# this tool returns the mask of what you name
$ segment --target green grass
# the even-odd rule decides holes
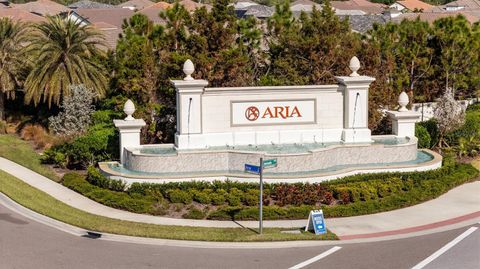
[[[34,211],[60,221],[82,228],[101,232],[134,236],[171,239],[184,240],[213,241],[225,241],[242,242],[265,241],[306,240],[337,240],[336,235],[330,232],[325,235],[317,236],[311,233],[291,234],[280,233],[281,229],[270,228],[264,229],[264,235],[259,235],[250,229],[240,228],[206,228],[200,227],[166,226],[118,220],[88,213],[69,206],[59,201],[47,194],[0,170],[0,191],[18,203]]]
[[[29,143],[13,135],[0,135],[0,156],[10,160],[19,164],[32,170],[57,182],[60,181],[60,177],[55,174],[53,170],[46,166],[42,165],[39,154],[34,151]]]

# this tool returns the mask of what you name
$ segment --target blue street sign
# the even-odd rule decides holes
[[[322,210],[312,210],[310,213],[308,221],[306,228],[306,232],[308,230],[312,230],[312,225],[315,232],[315,234],[323,234],[327,233],[326,227]]]
[[[260,167],[258,166],[247,164],[245,164],[245,172],[250,173],[256,174],[260,174]]]

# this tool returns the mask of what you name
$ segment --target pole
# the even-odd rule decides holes
[[[262,234],[263,232],[263,167],[263,157],[261,157],[260,160],[260,182],[259,207],[259,233]]]

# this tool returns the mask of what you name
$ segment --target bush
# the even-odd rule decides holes
[[[440,131],[439,131],[437,123],[435,119],[430,119],[430,120],[418,123],[417,125],[420,126],[424,127],[427,131],[430,137],[430,145],[426,148],[432,148],[437,145],[437,144],[439,140]]]
[[[189,193],[188,192],[177,189],[175,190],[170,190],[172,191],[168,192],[169,200],[173,203],[179,203],[188,204],[192,203],[192,195]]]
[[[86,134],[79,137],[70,142],[53,147],[48,154],[48,156],[54,156],[58,153],[62,154],[66,157],[67,163],[66,167],[73,168],[86,168],[89,166],[96,165],[97,162],[109,160],[116,158],[118,155],[118,135],[116,129],[111,125],[100,124],[98,125],[94,125],[89,128]],[[58,164],[54,158],[45,158],[43,162],[47,163]]]
[[[193,208],[188,211],[188,212],[183,215],[183,218],[190,219],[204,219],[206,215],[203,211],[196,208]]]
[[[124,191],[126,187],[126,183],[121,180],[118,180],[110,179],[103,175],[99,170],[92,166],[90,166],[87,170],[87,181],[96,186],[103,188],[109,189],[115,191]]]
[[[24,126],[20,132],[20,137],[26,141],[30,141],[34,144],[36,149],[42,149],[49,148],[56,143],[56,141],[55,137],[51,136],[44,127],[38,124],[28,124]]]
[[[211,200],[210,195],[204,191],[192,190],[193,200],[199,203],[207,205],[208,204],[210,204]]]
[[[7,125],[6,121],[0,120],[0,134],[7,134]]]
[[[430,135],[425,127],[421,125],[417,124],[416,123],[415,130],[415,135],[418,139],[418,147],[421,148],[430,148],[431,143],[431,139]]]
[[[215,192],[215,193],[210,194],[210,198],[213,205],[223,205],[225,202],[225,198],[224,194]]]
[[[228,202],[229,205],[232,206],[237,206],[241,205],[241,198],[238,196],[231,193],[229,194],[228,194],[226,198]]]

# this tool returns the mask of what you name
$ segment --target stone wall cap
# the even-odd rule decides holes
[[[115,119],[114,121],[113,119],[114,125],[118,128],[122,128],[126,129],[131,128],[140,128],[146,125],[145,121],[143,119],[125,120]]]
[[[196,80],[170,80],[170,81],[174,86],[191,87],[196,87],[201,86],[203,87],[208,85],[208,81],[199,79],[194,79]]]
[[[386,111],[387,115],[392,118],[399,119],[408,119],[419,118],[421,117],[421,113],[419,112],[409,110],[409,111],[402,112],[400,111]]]
[[[375,79],[374,77],[364,76],[335,76],[335,78],[339,83],[343,85],[360,83],[364,84],[365,83],[370,83],[376,80]]]
[[[205,88],[205,92],[226,92],[247,91],[288,91],[293,89],[297,89],[320,90],[332,90],[336,91],[338,89],[338,85],[333,84],[329,85],[302,85],[280,86],[262,86],[240,87],[215,87]]]

